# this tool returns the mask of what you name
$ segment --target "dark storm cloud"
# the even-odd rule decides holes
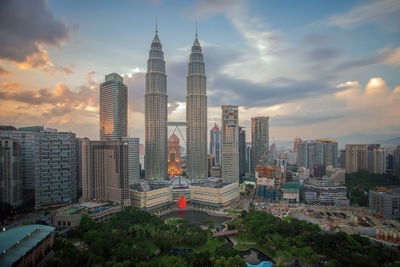
[[[40,52],[38,46],[40,44],[59,46],[61,41],[68,37],[69,30],[62,22],[54,18],[48,7],[47,1],[43,0],[32,0],[28,1],[18,0],[0,0],[0,58],[18,62],[23,62],[27,56]]]
[[[212,92],[211,96],[209,96],[209,102],[211,105],[234,104],[246,107],[263,106],[267,106],[279,104],[293,100],[298,99],[326,94],[330,88],[329,86],[322,82],[318,81],[298,81],[285,78],[280,78],[274,79],[267,83],[263,84],[255,84],[248,81],[225,76],[220,74],[215,79],[210,85]],[[332,93],[331,89],[328,93]]]

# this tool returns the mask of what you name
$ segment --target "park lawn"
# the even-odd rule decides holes
[[[274,251],[270,249],[266,246],[262,246],[258,245],[256,241],[249,239],[239,235],[237,235],[233,237],[237,242],[237,244],[234,248],[241,251],[244,251],[251,248],[255,248],[261,251],[265,254],[272,258],[276,255],[275,251]]]
[[[176,225],[182,223],[183,219],[179,218],[171,218],[167,219],[166,223],[169,225]]]
[[[225,212],[229,213],[227,214],[237,215],[241,215],[241,211],[229,209],[225,210]]]
[[[216,248],[221,246],[222,245],[226,244],[228,242],[224,239],[226,238],[214,238],[210,237],[204,245],[197,248],[195,249],[198,251],[207,251],[214,252]]]

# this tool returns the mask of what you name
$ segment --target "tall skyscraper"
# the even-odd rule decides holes
[[[128,157],[127,161],[128,167],[128,177],[129,185],[133,185],[135,183],[139,182],[140,178],[140,172],[139,151],[139,138],[137,137],[125,137],[121,140],[128,144],[128,151],[127,155]]]
[[[128,164],[128,143],[121,141],[91,141],[87,138],[82,138],[82,195],[84,199],[95,199],[115,202],[124,205],[129,205],[130,203],[129,195]]]
[[[0,140],[0,202],[7,203],[13,207],[16,207],[22,204],[22,195],[21,170],[20,146],[19,141],[8,138],[1,137]]]
[[[244,127],[239,127],[238,132],[239,130],[239,176],[240,178],[244,176],[246,172],[246,133],[244,129]]]
[[[216,123],[212,129],[211,128],[210,135],[210,154],[214,156],[215,160],[215,166],[217,167],[221,167],[221,130],[217,124]]]
[[[127,86],[123,82],[123,78],[116,73],[112,73],[105,76],[105,82],[100,85],[100,140],[116,140],[127,136]]]
[[[269,151],[269,117],[265,116],[258,117],[253,117],[251,122],[252,132],[252,157],[251,172],[255,175],[255,169],[256,165],[263,164],[268,164],[269,162],[268,149]]]
[[[171,177],[175,176],[179,176],[182,174],[181,165],[181,152],[180,141],[178,137],[173,133],[168,139],[168,176]]]
[[[223,105],[222,108],[222,173],[222,178],[224,183],[239,183],[239,129],[238,106],[228,105]]]
[[[345,171],[347,173],[352,173],[362,169],[367,169],[368,156],[367,155],[367,146],[369,145],[363,144],[346,144],[346,151],[345,158],[346,162]]]
[[[204,178],[208,177],[207,146],[207,104],[206,87],[205,64],[203,60],[203,56],[200,44],[198,40],[197,29],[196,32],[196,36],[191,50],[190,59],[188,66],[187,86],[186,105],[187,135],[187,174],[189,178]]]
[[[165,73],[165,62],[161,44],[158,35],[158,31],[156,27],[156,33],[151,45],[151,49],[149,53],[149,58],[147,62],[146,84],[145,93],[145,171],[147,179],[161,179],[167,177],[167,171],[168,167],[167,158],[167,105],[168,101],[167,92],[167,77]]]

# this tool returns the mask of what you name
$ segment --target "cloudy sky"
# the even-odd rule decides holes
[[[142,143],[144,134],[144,79],[148,54],[154,33],[156,15],[159,22],[159,35],[165,55],[168,80],[169,121],[184,121],[187,66],[191,46],[194,40],[195,21],[198,21],[199,35],[206,63],[209,129],[215,123],[220,123],[222,104],[238,104],[240,124],[249,129],[251,116],[270,116],[270,137],[276,140],[292,140],[296,137],[307,139],[320,137],[371,136],[382,139],[400,136],[400,0],[360,1],[339,0],[335,1],[236,1],[228,0],[180,1],[158,0],[144,1],[134,0],[120,1],[2,0],[0,5],[0,124],[20,126],[39,125],[75,132],[81,137],[98,138],[98,89],[106,74],[116,72],[122,75],[129,89],[129,130],[131,136],[139,136]]]

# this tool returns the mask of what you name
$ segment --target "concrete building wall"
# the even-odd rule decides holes
[[[239,185],[236,183],[232,183],[220,188],[214,188],[202,186],[190,186],[190,197],[191,203],[195,203],[207,205],[220,207],[229,205],[233,201],[238,198],[240,194]]]
[[[165,187],[157,189],[143,192],[135,190],[130,190],[131,205],[144,210],[151,210],[160,207],[172,204],[173,200],[173,196],[172,187]]]
[[[107,201],[112,201],[124,205],[129,205],[129,191],[128,168],[128,143],[117,141],[91,141],[85,137],[82,141],[82,156],[83,160],[82,165],[82,173],[83,199],[99,199]]]

